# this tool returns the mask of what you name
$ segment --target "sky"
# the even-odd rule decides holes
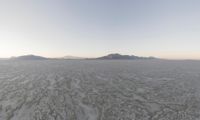
[[[161,58],[174,59],[200,59],[200,1],[198,0],[0,0],[0,57],[6,57],[33,54],[48,57],[60,57],[70,55],[84,57],[95,57],[105,55],[111,53],[117,53],[142,56],[153,56]]]

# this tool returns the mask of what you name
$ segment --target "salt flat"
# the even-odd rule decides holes
[[[156,60],[46,60],[24,61],[0,60],[0,120],[200,120],[200,61],[178,61]]]

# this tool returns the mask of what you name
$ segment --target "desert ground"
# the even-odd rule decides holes
[[[37,60],[33,61],[13,60],[0,60],[0,120],[200,120],[200,61],[150,60]]]

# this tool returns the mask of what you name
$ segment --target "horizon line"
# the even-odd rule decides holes
[[[9,59],[15,57],[26,56],[30,55],[43,57],[51,59],[57,58],[72,57],[77,57],[85,59],[90,58],[99,58],[97,57],[86,57],[78,56],[74,55],[76,56],[72,55],[65,55],[58,57],[48,57],[43,55],[33,54],[21,54],[23,55],[14,56],[4,57],[0,57],[0,59]],[[138,56],[141,57],[152,57],[163,60],[192,60],[197,61],[195,60],[199,61],[200,59],[200,58],[195,58],[197,59],[193,58],[166,58],[162,57],[148,56]],[[130,55],[128,54],[114,53],[110,53],[102,56],[105,56],[111,54],[115,54],[126,55]],[[139,55],[135,55],[133,56],[137,56]],[[100,56],[98,57],[103,57],[101,56]]]

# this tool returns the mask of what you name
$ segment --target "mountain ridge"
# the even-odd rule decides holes
[[[96,59],[107,60],[116,60],[118,59],[121,60],[119,59],[124,60],[129,60],[144,59],[157,59],[154,57],[143,57],[132,55],[122,55],[118,53],[111,53],[113,54],[108,54],[108,55],[96,58]]]
[[[41,56],[31,54],[27,55],[24,55],[16,57],[12,57],[9,59],[14,60],[51,60],[56,59],[60,60],[64,59],[69,60],[73,60],[77,59],[82,60],[89,60],[87,59],[91,60],[89,59],[96,60],[94,59],[99,60],[131,60],[146,59],[157,59],[154,57],[143,57],[132,55],[124,55],[117,53],[111,53],[113,54],[109,54],[101,57],[93,58],[86,58],[71,56],[67,56],[56,58],[49,58]]]
[[[47,60],[48,58],[40,56],[29,54],[31,55],[24,55],[16,57],[12,57],[9,59],[14,60]]]

